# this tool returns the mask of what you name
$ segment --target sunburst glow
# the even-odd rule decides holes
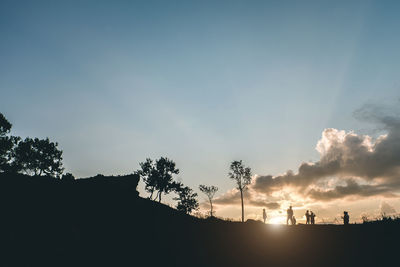
[[[271,224],[282,224],[286,223],[286,217],[282,216],[279,216],[271,218],[268,222]]]

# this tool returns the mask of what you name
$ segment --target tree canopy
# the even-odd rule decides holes
[[[27,137],[26,139],[18,143],[18,145],[16,148],[16,161],[21,170],[29,174],[38,175],[47,175],[55,177],[59,177],[63,174],[62,157],[62,151],[58,149],[58,143],[51,142],[48,138],[44,139],[40,139],[36,138],[32,139]]]
[[[5,172],[23,172],[32,175],[47,175],[60,178],[63,172],[62,159],[62,151],[58,149],[58,143],[51,142],[49,138],[43,139],[34,138],[34,139],[28,137],[24,141],[19,137],[9,135],[12,125],[4,116],[4,115],[0,113],[0,171]]]
[[[187,214],[190,214],[193,210],[197,210],[199,206],[199,204],[196,198],[197,197],[197,193],[193,193],[193,190],[187,186],[183,186],[183,185],[179,183],[179,187],[178,185],[175,190],[178,195],[178,197],[173,200],[178,200],[177,207],[176,205],[177,210],[181,211]]]
[[[136,173],[141,176],[145,184],[145,190],[150,193],[149,199],[152,199],[154,192],[158,192],[154,198],[155,201],[158,197],[158,202],[161,202],[162,194],[167,194],[176,188],[176,184],[173,180],[175,174],[179,174],[179,169],[176,168],[175,162],[165,157],[161,157],[161,158],[155,161],[147,158],[145,162],[140,163],[140,168]]]
[[[145,190],[150,193],[150,194],[149,198],[152,199],[153,194],[156,189],[157,183],[157,174],[156,170],[155,165],[151,159],[147,158],[145,162],[138,163],[140,164],[141,169],[137,170],[136,173],[137,174],[142,178],[145,185]]]
[[[11,129],[12,125],[5,117],[1,112],[0,114],[0,137],[2,137],[9,133]]]
[[[1,112],[0,115],[0,171],[3,172],[10,172],[14,170],[15,166],[13,162],[14,160],[14,149],[16,145],[20,139],[19,137],[11,136],[9,136],[10,131],[12,127],[12,125],[5,117]]]

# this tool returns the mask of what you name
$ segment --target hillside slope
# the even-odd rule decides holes
[[[167,206],[139,197],[136,190],[138,176],[104,177],[100,176],[67,182],[45,177],[35,177],[0,174],[0,203],[1,207],[0,242],[2,247],[0,261],[0,266],[177,266],[381,266],[398,264],[397,254],[400,233],[398,224],[334,226],[317,225],[281,226],[267,225],[257,222],[242,223],[221,221],[215,219],[201,220],[181,213]]]

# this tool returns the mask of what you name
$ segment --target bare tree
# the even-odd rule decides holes
[[[242,217],[242,222],[244,222],[244,209],[243,196],[243,192],[251,182],[252,177],[251,176],[251,169],[248,167],[244,167],[244,166],[241,159],[240,161],[233,161],[230,166],[231,173],[230,171],[228,175],[228,177],[236,181],[237,187],[237,188],[240,192],[241,197]]]
[[[215,194],[218,190],[218,187],[214,186],[212,186],[200,185],[199,188],[200,191],[207,195],[208,198],[210,203],[210,216],[213,217],[213,206],[212,201]]]

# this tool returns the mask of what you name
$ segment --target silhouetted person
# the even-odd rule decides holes
[[[292,216],[292,225],[296,225],[296,220],[295,216]]]
[[[293,212],[292,207],[291,205],[287,211],[287,226],[289,222],[289,219],[292,225],[293,223]]]
[[[344,211],[343,221],[344,225],[348,225],[349,223],[349,216],[347,211]]]
[[[263,209],[263,218],[264,224],[265,224],[267,217],[267,215],[265,209]]]
[[[308,209],[305,214],[306,220],[306,224],[310,224],[310,214]]]
[[[311,220],[311,224],[315,224],[315,219],[316,215],[311,211],[310,218]]]

